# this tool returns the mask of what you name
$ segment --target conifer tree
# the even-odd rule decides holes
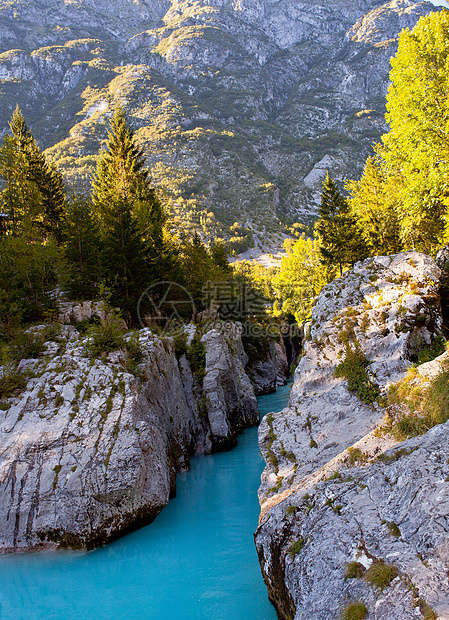
[[[39,199],[41,218],[41,226],[43,231],[47,233],[53,233],[59,242],[61,239],[61,222],[63,217],[66,199],[64,184],[62,175],[57,169],[54,163],[49,163],[33,139],[26,152],[26,156],[28,163],[28,172],[30,181],[34,183],[39,193]]]
[[[327,277],[330,279],[333,270],[337,265],[341,276],[344,267],[366,257],[366,250],[355,217],[351,214],[347,200],[341,194],[328,172],[324,181],[319,210],[320,218],[316,224],[316,231],[319,237],[319,250],[322,264],[328,269]]]
[[[64,240],[64,249],[68,264],[66,283],[66,288],[71,297],[75,299],[93,299],[97,294],[100,281],[102,276],[100,258],[100,241],[98,228],[92,214],[92,204],[87,200],[79,197],[75,197],[69,202],[64,220],[63,236]]]
[[[0,175],[4,178],[6,185],[2,193],[2,203],[10,218],[10,228],[13,234],[31,233],[39,235],[52,233],[60,241],[60,230],[65,200],[65,192],[62,176],[54,164],[50,164],[40,150],[27,125],[20,109],[16,107],[9,124],[12,135],[5,136],[2,148],[0,150]]]
[[[139,297],[148,285],[155,281],[169,279],[170,275],[171,258],[170,249],[164,237],[164,229],[166,218],[162,205],[150,183],[148,171],[145,167],[143,151],[137,144],[133,130],[128,124],[123,108],[117,105],[110,122],[106,147],[101,151],[93,184],[92,201],[102,240],[102,262],[104,275],[113,292],[112,300],[133,314]]]
[[[108,216],[114,209],[114,203],[118,200],[127,202],[137,220],[140,231],[144,239],[150,242],[156,252],[163,250],[163,230],[166,220],[164,211],[149,180],[149,173],[145,166],[144,150],[137,145],[133,129],[128,125],[125,113],[121,106],[117,106],[110,122],[106,147],[100,154],[93,186],[92,200],[102,229],[108,220]]]
[[[135,319],[136,304],[140,296],[148,285],[148,247],[139,232],[137,221],[132,212],[128,201],[124,200],[115,201],[115,212],[107,226],[107,231],[102,244],[101,258],[103,267],[102,272],[106,283],[112,291],[111,304],[117,304],[125,311],[127,318]]]

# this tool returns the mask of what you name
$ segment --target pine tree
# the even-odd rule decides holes
[[[108,216],[116,201],[127,201],[138,223],[140,231],[144,238],[149,241],[156,251],[162,251],[163,243],[163,230],[166,220],[164,211],[149,180],[149,173],[145,166],[144,150],[137,145],[133,129],[128,125],[125,113],[121,106],[117,106],[110,122],[106,147],[100,154],[93,186],[92,202],[99,218],[100,224],[103,228]]]
[[[138,146],[133,130],[128,124],[123,108],[119,105],[111,118],[106,148],[101,151],[93,184],[92,200],[94,209],[94,214],[98,222],[102,241],[102,262],[104,275],[113,292],[113,301],[125,308],[133,315],[139,297],[148,285],[155,281],[170,279],[170,270],[173,263],[170,248],[164,236],[166,217],[162,205],[150,183],[148,171],[145,167],[143,150]]]
[[[64,220],[63,236],[64,240],[64,249],[68,264],[65,286],[71,297],[75,299],[93,299],[97,294],[101,277],[100,244],[99,232],[92,214],[92,206],[89,201],[75,196],[69,203]]]
[[[102,273],[112,292],[111,303],[119,306],[126,312],[126,317],[135,320],[136,307],[138,299],[148,285],[147,247],[139,231],[136,219],[133,215],[128,200],[115,201],[115,211],[108,224],[106,234],[103,239],[101,256],[102,262]]]
[[[41,152],[34,139],[27,149],[26,156],[28,163],[28,172],[30,181],[34,183],[39,193],[41,218],[42,218],[41,225],[42,230],[47,233],[53,233],[59,242],[61,239],[61,223],[65,207],[66,197],[63,179],[61,174],[53,163],[49,163]]]
[[[338,265],[340,276],[343,272],[343,268],[348,265],[353,265],[356,261],[365,258],[367,253],[356,219],[351,213],[347,200],[341,195],[335,183],[327,172],[324,182],[319,210],[320,219],[316,222],[316,231],[319,237],[319,250],[322,264],[329,270],[326,278],[330,278],[335,267]]]
[[[62,176],[54,164],[50,164],[40,150],[27,125],[20,109],[16,107],[9,124],[12,135],[5,136],[2,148],[0,150],[0,174],[5,181],[5,188],[2,193],[2,208],[8,213],[10,221],[10,229],[13,234],[54,234],[57,240],[60,240],[60,230],[65,201],[65,191]]]

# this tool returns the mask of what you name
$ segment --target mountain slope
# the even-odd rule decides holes
[[[35,134],[78,190],[88,188],[98,149],[105,134],[105,119],[117,100],[124,104],[145,147],[154,182],[165,186],[174,200],[174,208],[201,222],[200,210],[212,211],[225,224],[248,219],[260,230],[275,231],[279,226],[278,216],[286,213],[307,223],[314,214],[321,180],[327,167],[339,179],[358,174],[374,140],[385,130],[384,98],[388,84],[389,59],[395,51],[397,33],[404,27],[412,27],[420,16],[437,9],[431,3],[394,0],[385,4],[360,0],[355,3],[335,0],[331,3],[253,0],[174,3],[118,0],[100,3],[87,0],[31,3],[15,1],[0,4],[0,39],[3,51],[0,55],[0,130],[5,132],[10,114],[18,101]]]

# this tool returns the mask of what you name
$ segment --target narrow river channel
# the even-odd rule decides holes
[[[5,620],[249,620],[276,620],[276,614],[268,599],[261,575],[253,540],[253,533],[257,526],[259,510],[257,494],[263,464],[257,444],[257,428],[250,428],[240,435],[238,447],[230,452],[192,458],[190,471],[177,476],[177,495],[162,512],[153,523],[101,549],[86,553],[65,552],[8,556],[0,558],[0,619]],[[287,406],[289,385],[272,394],[258,398],[261,416]]]

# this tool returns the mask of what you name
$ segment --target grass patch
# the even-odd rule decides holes
[[[418,365],[431,361],[446,351],[446,342],[442,336],[437,336],[434,340],[430,345],[426,345],[421,348],[418,353],[418,357],[417,364]]]
[[[361,463],[362,464],[366,462],[368,457],[366,453],[362,452],[359,448],[350,447],[347,449],[348,455],[348,465],[353,466],[357,463]]]
[[[363,602],[359,601],[360,602],[354,602],[347,605],[343,610],[341,616],[340,615],[341,620],[363,620],[367,617],[368,613],[367,608]]]
[[[359,562],[354,561],[346,564],[345,571],[345,579],[351,579],[358,578],[356,579],[362,578],[367,569]]]
[[[398,569],[393,565],[380,562],[374,562],[364,574],[364,579],[373,586],[377,587],[382,590],[387,587],[398,574]]]
[[[389,402],[399,408],[400,413],[385,429],[393,434],[397,439],[401,440],[426,433],[430,428],[445,422],[449,419],[449,368],[447,364],[439,374],[428,382],[425,378],[420,376],[415,369],[411,369],[403,379],[391,387],[389,393]]]
[[[304,541],[301,537],[299,539],[290,545],[288,549],[288,552],[291,558],[294,558],[302,549],[304,545]]]
[[[399,528],[397,524],[393,522],[389,522],[386,524],[390,534],[395,537],[400,537],[401,535],[400,529]]]

